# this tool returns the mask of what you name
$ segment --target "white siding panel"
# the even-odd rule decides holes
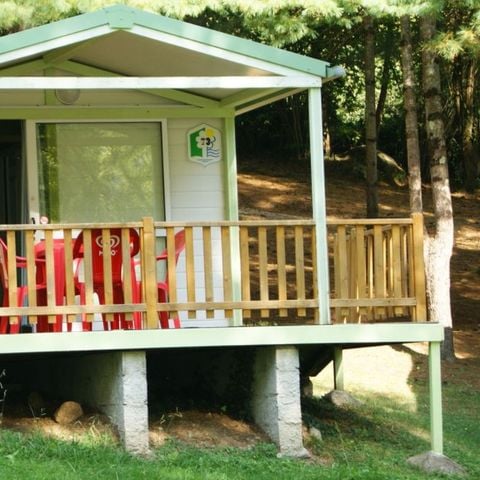
[[[223,201],[221,205],[222,208],[203,208],[199,206],[198,207],[184,208],[172,208],[171,213],[171,219],[177,221],[221,221],[225,218],[223,206]]]
[[[181,177],[187,176],[202,177],[217,177],[222,178],[223,170],[223,164],[219,162],[205,166],[198,163],[189,161],[187,158],[187,148],[186,144],[181,149],[180,147],[169,149],[170,168],[172,177],[180,176]]]
[[[187,134],[189,130],[203,123],[209,124],[221,130],[222,122],[218,119],[168,119],[168,150],[170,181],[169,189],[171,193],[171,220],[220,220],[225,218],[223,161],[214,163],[206,166],[188,160]],[[186,195],[179,195],[178,192],[184,192]],[[199,195],[198,192],[205,192]],[[189,209],[192,216],[188,213]]]
[[[218,196],[218,191],[223,195],[224,186],[223,183],[223,179],[221,175],[211,175],[209,171],[208,175],[202,175],[200,178],[199,175],[182,175],[172,179],[171,192],[215,192]]]
[[[171,194],[171,201],[175,208],[190,208],[195,204],[195,208],[201,207],[210,208],[218,207],[219,199],[223,199],[223,191],[193,191],[177,192],[173,191]]]
[[[225,219],[225,193],[223,161],[205,166],[188,160],[187,134],[189,130],[203,123],[209,124],[221,130],[222,124],[220,119],[168,119],[168,128],[169,188],[171,209],[170,216],[171,220],[210,220],[214,221]]]
[[[187,132],[199,124],[206,123],[222,130],[222,122],[217,119],[194,120],[184,119],[168,119],[168,139],[169,177],[170,203],[171,207],[170,218],[175,221],[219,221],[225,219],[225,201],[224,166],[223,162],[219,162],[205,166],[188,160]],[[220,229],[212,229],[212,248],[213,292],[215,301],[224,301],[223,285],[222,254],[221,248]],[[193,232],[194,238],[195,297],[198,302],[205,301],[205,287],[202,230],[196,227]],[[188,319],[187,312],[180,312],[182,327],[218,326],[227,326],[231,320],[225,319],[225,311],[219,310],[214,312],[214,318],[207,320],[205,311],[198,311],[195,319]],[[187,302],[185,261],[184,253],[179,260],[177,271],[177,297],[180,302]]]

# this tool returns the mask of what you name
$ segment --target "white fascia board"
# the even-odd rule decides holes
[[[299,74],[298,70],[285,67],[260,60],[220,48],[198,42],[163,32],[155,31],[151,29],[135,25],[130,32],[141,36],[171,45],[207,55],[244,66],[266,71],[277,75],[290,76]],[[307,73],[301,72],[302,76],[314,78],[320,78]],[[199,52],[199,46],[201,49]]]
[[[74,89],[117,90],[132,89],[239,89],[277,88],[281,89],[288,88],[308,88],[321,87],[322,81],[320,77],[304,76],[297,76],[281,77],[273,76],[265,77],[261,76],[241,77],[236,76],[218,77],[69,77],[0,77],[0,90],[31,90]]]
[[[438,342],[443,340],[443,327],[438,324],[407,323],[401,324],[345,324],[331,325],[250,327],[157,329],[151,330],[121,330],[109,331],[49,333],[22,335],[0,335],[0,350],[3,354],[16,353],[28,353],[89,351],[182,348],[287,345],[347,345],[353,347],[357,346],[391,344],[417,342]]]
[[[68,35],[55,38],[51,40],[36,44],[23,48],[13,50],[4,54],[0,55],[0,65],[13,62],[22,62],[24,58],[30,58],[38,56],[59,48],[67,47],[73,44],[82,42],[111,33],[112,29],[107,25],[105,25],[89,30],[82,31]]]

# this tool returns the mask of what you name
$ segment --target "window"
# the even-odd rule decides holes
[[[115,222],[138,221],[145,216],[153,216],[155,220],[165,220],[163,179],[161,123],[99,123],[45,123],[37,125],[38,168],[40,214],[48,217],[51,223],[76,222]]]

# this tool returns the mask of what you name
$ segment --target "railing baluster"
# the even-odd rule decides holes
[[[276,237],[277,259],[278,292],[278,298],[280,301],[287,300],[287,288],[286,265],[285,237],[285,228],[282,226],[276,226]],[[279,316],[284,317],[288,316],[288,309],[279,309]]]
[[[55,274],[54,253],[53,230],[45,230],[45,251],[46,273],[47,297],[47,303],[48,307],[54,308],[56,306],[55,285]],[[48,324],[55,324],[57,320],[56,315],[48,314]]]
[[[214,318],[215,312],[208,304],[213,303],[214,299],[213,278],[212,255],[211,227],[202,227],[203,237],[204,270],[205,286],[205,300],[207,304],[206,313],[207,318]]]
[[[9,306],[17,306],[18,291],[17,286],[17,279],[16,256],[16,248],[15,231],[7,231],[7,263],[8,277],[9,299]],[[9,319],[10,325],[16,325],[20,323],[20,318],[17,316],[13,316]]]
[[[401,267],[402,271],[401,275],[402,283],[402,289],[403,295],[408,297],[410,295],[409,290],[409,276],[408,265],[408,235],[409,227],[402,226],[401,231]],[[404,309],[404,314],[407,309]]]
[[[401,251],[401,241],[400,228],[397,224],[392,227],[392,241],[391,250],[393,273],[392,271],[393,283],[393,295],[396,299],[402,297],[402,274]],[[394,312],[397,315],[403,315],[403,307],[395,307]]]
[[[269,301],[268,269],[268,260],[267,237],[267,231],[266,227],[258,227],[258,241],[259,263],[260,298],[261,301]],[[260,309],[260,317],[269,317],[270,311],[265,309]]]
[[[157,329],[159,324],[157,308],[158,299],[157,288],[156,263],[155,236],[155,230],[153,220],[150,216],[143,218],[143,225],[141,230],[142,246],[142,284],[144,295],[144,300],[146,304],[146,324],[148,329]]]
[[[221,227],[222,256],[223,283],[224,299],[226,301],[232,301],[232,274],[231,253],[230,249],[231,245],[230,238],[230,227],[223,226],[225,227]],[[225,310],[225,317],[230,319],[233,315],[233,310]]]
[[[176,262],[175,234],[175,229],[172,227],[167,227],[166,231],[167,251],[167,265],[168,287],[168,299],[169,303],[177,303],[177,285]],[[169,316],[174,318],[178,316],[178,312],[172,311]]]
[[[407,255],[408,267],[409,274],[408,277],[408,292],[409,296],[415,296],[415,277],[414,254],[413,231],[413,226],[410,226],[407,232],[407,239],[406,237],[408,257]],[[416,307],[412,307],[414,308],[410,308],[410,312],[413,318],[416,319]]]
[[[333,269],[334,285],[335,299],[341,299],[340,275],[339,248],[338,229],[338,225],[336,231],[333,235]],[[341,308],[335,308],[335,322],[341,322]]]
[[[384,229],[384,263],[386,270],[386,297],[394,297],[394,269],[392,252],[393,242],[392,231],[391,227],[386,228],[388,229]],[[391,307],[387,307],[387,317],[393,317],[395,313],[395,309]]]
[[[375,293],[375,298],[385,298],[386,294],[385,281],[385,273],[384,250],[384,239],[381,225],[374,225],[374,271]],[[383,316],[385,313],[385,307],[377,307],[375,310],[375,316],[378,315]]]
[[[94,305],[93,296],[93,277],[92,254],[92,234],[91,229],[83,229],[83,245],[84,253],[83,251],[84,263],[84,275],[85,303],[86,307]],[[87,313],[85,316],[87,322],[92,322],[94,317],[92,313]]]
[[[356,232],[355,228],[350,228],[347,239],[348,254],[349,270],[349,298],[357,298],[357,285],[358,281],[357,276],[356,245]],[[358,320],[358,307],[352,307],[349,309],[349,313],[348,317],[350,322]]]
[[[316,231],[315,227],[311,227],[311,241],[312,263],[312,271],[313,293],[313,299],[318,300],[319,297],[318,292],[318,280],[316,267],[317,263],[317,257],[316,259],[317,254],[316,245]],[[319,309],[315,307],[314,312],[314,318],[315,324],[320,324],[320,318]]]
[[[349,298],[348,291],[348,262],[346,230],[345,225],[339,225],[337,231],[337,246],[338,268],[338,275],[339,297],[343,299]],[[349,308],[342,308],[340,311],[340,317],[345,321],[349,313]]]
[[[365,233],[365,229],[363,225],[358,225],[356,228],[356,248],[357,256],[356,254],[357,286],[357,298],[366,298],[367,294],[366,277],[367,279],[367,260],[366,256]],[[359,321],[361,321],[362,317],[368,315],[368,310],[364,307],[359,307]]]
[[[111,238],[110,229],[102,229],[102,252],[103,270],[104,294],[105,298],[104,303],[107,305],[111,305],[114,303],[113,298],[112,265],[111,258]],[[110,313],[106,313],[104,316],[109,325],[114,319],[114,314]]]
[[[74,268],[76,268],[76,264],[74,267],[72,246],[73,244],[72,233],[72,229],[63,229],[64,247],[65,278],[65,299],[67,305],[75,305],[75,295],[74,272]],[[74,322],[76,319],[76,314],[69,314],[67,317],[67,322],[70,323]]]
[[[196,299],[195,274],[194,249],[193,230],[192,226],[185,228],[185,258],[186,264],[187,286],[187,301],[192,304]],[[196,318],[196,312],[188,310],[188,318]]]
[[[251,301],[250,278],[250,264],[249,241],[249,232],[248,227],[243,227],[243,225],[240,229],[240,244],[241,266],[241,277],[242,299],[244,301]],[[243,318],[250,318],[251,314],[251,310],[245,309],[243,311]]]
[[[295,234],[295,255],[296,277],[296,281],[297,299],[302,300],[306,300],[305,283],[305,263],[303,235],[303,226],[295,226],[294,230]],[[306,310],[302,308],[297,310],[297,315],[301,317],[306,316]]]
[[[124,304],[133,304],[133,288],[137,288],[133,284],[135,276],[132,273],[132,264],[130,240],[130,228],[121,228],[121,244],[122,256],[123,278],[123,286]],[[133,312],[127,312],[125,315],[125,320],[129,322],[133,321],[134,316]],[[111,258],[110,260],[110,266],[111,264]]]
[[[28,305],[32,307],[36,307],[37,305],[36,272],[35,256],[34,247],[34,230],[27,230],[25,233],[25,242],[27,265],[27,285]],[[32,325],[36,325],[38,318],[36,315],[28,316],[28,322]]]
[[[370,231],[367,234],[367,253],[368,283],[368,298],[372,299],[375,295],[374,284],[374,242],[373,235]],[[367,317],[369,321],[374,320],[375,316],[374,308],[370,307],[368,309],[368,317]]]

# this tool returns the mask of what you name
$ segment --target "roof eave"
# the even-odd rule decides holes
[[[45,51],[51,48],[51,44],[56,40],[69,37],[73,38],[81,32],[92,31],[92,38],[97,35],[100,27],[104,27],[104,32],[119,30],[129,31],[135,25],[194,41],[201,45],[215,46],[228,52],[232,52],[273,64],[283,66],[304,73],[325,78],[331,77],[329,71],[332,67],[326,62],[269,46],[199,26],[121,5],[117,5],[94,12],[87,13],[23,31],[8,35],[0,39],[0,64],[2,55],[36,46],[45,45]]]

